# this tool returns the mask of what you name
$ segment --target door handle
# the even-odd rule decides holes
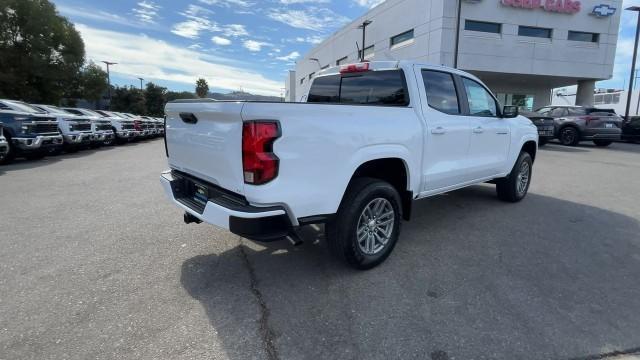
[[[441,135],[446,133],[446,132],[445,128],[439,126],[431,130],[431,133],[437,135]]]
[[[180,113],[179,115],[183,122],[190,124],[196,124],[198,121],[197,117],[192,113]]]
[[[498,130],[496,133],[496,134],[501,135],[507,135],[510,133],[506,130]]]
[[[477,127],[473,129],[473,133],[479,134],[484,133],[484,129],[481,127]]]

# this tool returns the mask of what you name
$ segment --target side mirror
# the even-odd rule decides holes
[[[502,118],[514,118],[518,116],[519,115],[519,111],[518,106],[504,106],[502,113]]]

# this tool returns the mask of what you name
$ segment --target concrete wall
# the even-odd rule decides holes
[[[529,94],[536,93],[536,105],[544,106],[549,103],[551,89],[576,84],[581,80],[602,80],[612,77],[622,0],[582,0],[582,10],[574,15],[549,12],[542,9],[525,9],[503,6],[500,0],[463,1],[462,8],[459,57],[459,68],[472,72],[484,81],[496,92],[510,91],[514,93]],[[368,60],[412,60],[426,63],[453,66],[455,49],[457,2],[453,0],[388,0],[344,27],[313,49],[296,63],[296,97],[298,101],[308,92],[309,74],[320,71],[323,66],[335,66],[338,59],[348,56],[349,62],[359,62],[356,44],[361,42],[361,30],[357,28],[365,19],[373,21],[367,28],[366,46],[375,45],[374,55]],[[464,30],[465,19],[503,23],[502,34],[483,33]],[[554,29],[552,39],[546,39],[518,36],[519,25]],[[600,33],[599,43],[567,41],[568,30]],[[390,37],[414,28],[414,38],[413,42],[390,48]],[[604,3],[618,9],[614,16],[600,18],[590,14],[594,6]]]

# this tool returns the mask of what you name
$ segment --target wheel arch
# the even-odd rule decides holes
[[[411,210],[413,198],[413,191],[411,191],[410,168],[406,160],[400,157],[384,157],[375,159],[368,160],[360,164],[353,172],[342,198],[344,199],[347,190],[354,180],[360,178],[372,178],[381,180],[390,183],[398,192],[402,201],[402,212],[404,220],[409,220],[411,215]]]

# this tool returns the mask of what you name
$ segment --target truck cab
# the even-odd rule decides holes
[[[0,159],[0,164],[4,164],[9,163],[18,156],[22,156],[29,159],[35,159],[43,157],[49,152],[59,150],[63,145],[63,140],[58,128],[58,121],[56,117],[50,116],[43,112],[39,112],[21,102],[10,100],[0,100],[0,121],[3,125],[3,134],[6,140],[7,150],[6,154]]]

